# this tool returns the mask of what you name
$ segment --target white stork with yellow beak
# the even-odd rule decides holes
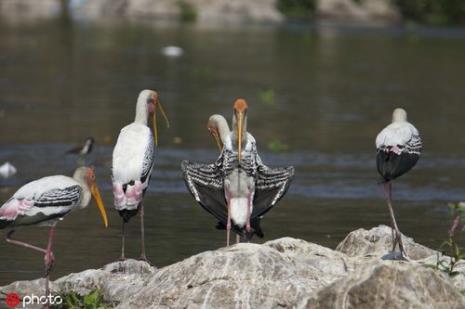
[[[104,222],[106,228],[108,225],[108,220],[96,181],[93,169],[88,167],[80,167],[74,173],[72,178],[67,176],[59,175],[46,177],[30,182],[23,186],[6,202],[0,208],[0,229],[7,228],[13,228],[8,233],[6,237],[6,241],[13,244],[18,245],[44,253],[45,271],[45,295],[48,296],[49,292],[48,281],[49,283],[49,274],[53,266],[54,260],[52,249],[56,223],[73,210],[87,207],[92,196],[95,200]],[[29,225],[46,226],[50,227],[48,243],[47,248],[42,248],[20,241],[11,239],[16,227]]]
[[[234,104],[233,125],[234,129],[231,133],[223,117],[214,115],[210,119],[208,128],[210,132],[216,139],[219,146],[223,145],[221,155],[214,164],[199,164],[183,161],[182,168],[187,187],[201,206],[216,217],[227,230],[227,240],[225,244],[229,245],[230,232],[231,228],[239,235],[247,240],[254,234],[263,235],[259,226],[259,219],[283,197],[289,186],[294,174],[294,167],[280,168],[270,168],[263,164],[258,154],[254,137],[247,130],[247,111],[248,107],[246,101],[242,99],[237,99]]]
[[[169,127],[169,123],[165,113],[159,101],[157,92],[150,90],[142,90],[138,97],[136,107],[136,114],[134,122],[122,128],[113,152],[112,171],[112,176],[114,200],[114,206],[119,213],[123,220],[122,229],[122,239],[121,260],[125,260],[125,237],[124,228],[126,223],[139,211],[141,220],[141,252],[140,259],[147,261],[145,250],[144,227],[144,209],[142,201],[145,192],[149,184],[154,162],[154,144],[158,146],[157,119],[157,110],[159,108]],[[148,126],[149,115],[153,115],[153,134]]]

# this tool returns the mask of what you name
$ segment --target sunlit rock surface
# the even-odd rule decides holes
[[[395,5],[394,1],[386,0],[319,0],[317,3],[316,14],[320,17],[328,19],[369,22],[377,21],[396,22],[400,21],[402,17],[399,10]]]
[[[45,19],[56,18],[60,16],[62,12],[62,8],[60,0],[0,0],[0,17],[4,20],[13,23],[26,22],[28,21]]]
[[[51,283],[53,293],[64,293],[72,291],[85,295],[96,289],[101,290],[106,302],[120,308],[330,308],[465,308],[465,298],[463,294],[465,287],[465,264],[459,261],[457,268],[458,274],[452,277],[434,267],[436,260],[436,252],[416,243],[411,238],[403,237],[411,262],[389,259],[391,230],[384,225],[368,230],[359,229],[349,234],[343,242],[334,250],[298,239],[283,238],[260,244],[245,243],[201,253],[174,264],[158,269],[140,261],[130,260],[108,264],[101,269],[85,271],[63,277]],[[15,291],[22,295],[26,292],[42,293],[41,280],[19,282],[0,288],[1,292]]]
[[[389,257],[389,253],[392,249],[392,241],[391,228],[385,225],[381,225],[370,230],[360,229],[356,230],[348,234],[344,240],[336,247],[336,251],[339,251],[353,257],[371,256],[374,257],[384,257],[385,259]],[[417,260],[429,257],[436,254],[436,251],[415,242],[412,238],[402,235],[402,240],[406,251],[410,259]]]

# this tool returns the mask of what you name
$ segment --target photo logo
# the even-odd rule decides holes
[[[6,305],[10,308],[17,308],[22,302],[22,308],[28,308],[28,305],[59,305],[63,303],[63,300],[61,296],[54,296],[50,294],[47,296],[41,295],[43,296],[37,296],[33,294],[29,295],[25,295],[22,299],[16,292],[6,293]]]
[[[18,294],[13,292],[14,293],[8,293],[6,296],[6,302],[7,306],[11,308],[15,308],[20,302],[20,298]]]

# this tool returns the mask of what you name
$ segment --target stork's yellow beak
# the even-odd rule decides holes
[[[220,152],[222,151],[223,147],[222,141],[220,139],[217,133],[215,134],[214,135],[215,140]]]
[[[91,187],[91,193],[94,199],[99,210],[104,223],[105,227],[108,227],[108,220],[104,205],[98,188],[96,184],[94,182]]]
[[[242,153],[242,140],[243,134],[244,118],[244,114],[242,111],[238,111],[236,115],[237,115],[237,129],[236,127],[237,133],[237,138],[238,146],[237,144],[238,154],[238,160],[241,161]]]
[[[162,115],[165,120],[167,128],[171,127],[170,126],[168,118],[159,100],[155,104],[154,110],[153,113],[153,127],[154,133],[155,145],[158,146],[158,137],[157,118],[157,107],[159,108]]]

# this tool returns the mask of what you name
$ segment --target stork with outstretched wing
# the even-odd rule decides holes
[[[222,148],[220,156],[214,164],[200,164],[183,161],[181,166],[186,184],[189,190],[199,204],[219,221],[219,225],[227,229],[227,240],[225,244],[229,245],[230,233],[231,229],[237,233],[242,239],[248,241],[254,233],[258,235],[263,235],[259,224],[260,218],[274,206],[286,193],[294,174],[294,167],[278,168],[270,168],[263,164],[258,154],[255,138],[247,130],[247,111],[248,107],[246,101],[242,99],[237,99],[234,104],[233,125],[234,130],[230,132],[224,117],[217,115],[210,117],[208,129]]]

